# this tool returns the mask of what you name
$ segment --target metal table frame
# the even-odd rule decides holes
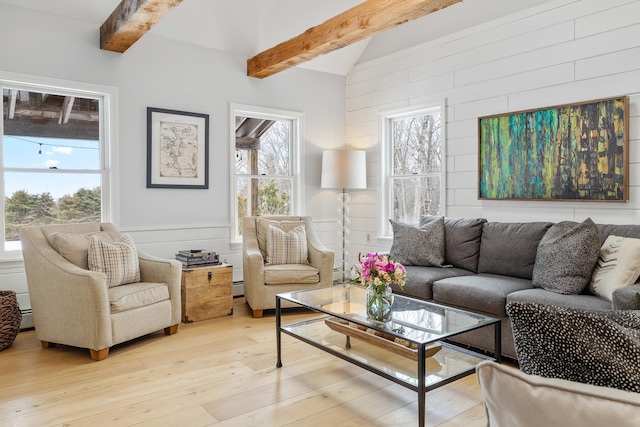
[[[450,377],[427,386],[425,381],[426,369],[426,360],[425,353],[427,345],[439,340],[434,340],[430,342],[416,342],[418,358],[417,387],[367,364],[315,342],[282,326],[282,309],[281,300],[284,299],[315,311],[333,316],[335,313],[329,312],[313,306],[307,305],[298,301],[286,298],[287,293],[276,295],[276,322],[277,368],[282,368],[282,352],[281,333],[285,333],[324,351],[405,387],[417,392],[418,396],[419,426],[425,426],[426,396],[427,392],[474,373],[476,367],[470,368]],[[463,333],[493,325],[495,345],[493,358],[449,344],[442,344],[454,347],[458,351],[489,360],[501,362],[501,330],[500,319],[494,319],[489,323],[467,329],[458,333],[450,334],[445,338],[451,338]],[[286,326],[293,326],[306,323],[305,321]],[[345,345],[349,346],[349,335]],[[358,323],[356,319],[348,320]],[[441,306],[446,309],[450,307]]]

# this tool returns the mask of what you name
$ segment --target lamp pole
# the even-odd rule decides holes
[[[346,237],[349,233],[348,225],[349,221],[349,206],[350,196],[347,192],[347,188],[358,189],[366,189],[366,155],[365,151],[355,150],[329,150],[323,152],[322,163],[321,188],[327,188],[342,189],[338,197],[339,201],[338,208],[341,212],[340,224],[342,240],[342,283],[346,282],[347,268],[346,263],[347,249],[349,242]]]

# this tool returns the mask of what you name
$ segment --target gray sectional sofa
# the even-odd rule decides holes
[[[402,224],[392,222],[394,229],[394,242],[389,254],[397,261],[405,264],[408,280],[403,290],[395,287],[394,292],[497,317],[502,321],[502,350],[504,356],[516,359],[511,325],[505,308],[510,301],[551,304],[569,308],[595,310],[630,309],[640,309],[640,283],[627,286],[615,291],[611,301],[589,293],[588,288],[578,293],[570,293],[562,290],[563,283],[545,289],[534,283],[534,268],[542,278],[542,271],[559,271],[571,279],[573,272],[567,270],[562,254],[545,259],[545,265],[536,265],[539,245],[545,235],[555,224],[548,222],[526,222],[518,223],[492,222],[479,218],[449,218],[424,216],[418,229]],[[640,225],[605,225],[590,223],[594,239],[580,248],[585,254],[568,254],[574,256],[589,258],[600,253],[600,247],[609,235],[640,238]],[[430,228],[430,223],[444,222],[444,258],[441,266],[422,265],[415,259],[416,252],[438,250],[437,238],[428,235],[439,228]],[[488,327],[459,336],[456,340],[464,344],[491,351],[493,347],[493,331]],[[564,222],[555,225],[554,230],[562,226],[570,228],[581,224]]]

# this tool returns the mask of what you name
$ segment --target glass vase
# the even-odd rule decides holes
[[[367,315],[370,319],[383,322],[391,321],[392,315],[393,296],[392,289],[389,283],[382,285],[373,285],[369,284],[366,289],[366,305]]]

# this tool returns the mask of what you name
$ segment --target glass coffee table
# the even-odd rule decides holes
[[[276,295],[277,367],[282,367],[282,352],[281,333],[287,334],[414,391],[418,393],[419,425],[425,426],[425,394],[429,391],[473,373],[477,364],[483,360],[501,361],[501,331],[499,319],[395,294],[392,310],[392,321],[380,322],[367,318],[365,307],[365,289],[357,286],[338,285],[329,288],[283,293]],[[494,328],[495,346],[493,358],[444,341],[466,332],[490,326]],[[286,325],[282,324],[282,300],[325,314],[314,319]]]

